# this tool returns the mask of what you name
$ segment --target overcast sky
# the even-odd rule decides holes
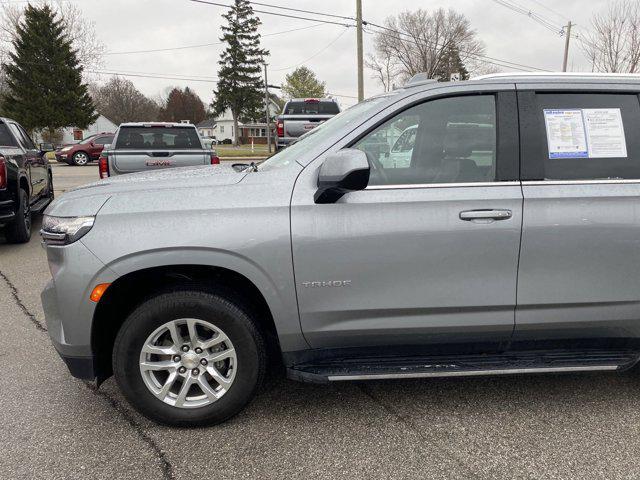
[[[217,42],[221,34],[223,7],[200,4],[185,0],[73,0],[96,25],[97,33],[110,53],[167,48]],[[364,19],[379,24],[388,16],[403,10],[453,8],[467,16],[478,35],[485,43],[488,56],[550,70],[561,69],[564,39],[525,16],[514,12],[489,0],[363,0]],[[269,83],[279,84],[286,74],[302,63],[311,68],[325,82],[330,93],[351,96],[357,95],[355,29],[334,25],[322,25],[295,32],[271,35],[275,33],[312,26],[309,21],[260,14],[262,21],[263,44],[271,53],[269,60]],[[216,78],[221,45],[171,51],[136,54],[110,54],[105,56],[103,69],[129,73],[173,75]],[[593,13],[606,7],[607,0],[510,0],[546,17],[557,25],[566,24],[569,18],[578,25],[576,33],[581,34],[587,30]],[[161,94],[168,86],[189,86],[195,89],[205,102],[211,102],[214,83],[129,77],[141,91],[150,96]],[[355,15],[355,0],[260,0],[265,3],[350,16]],[[576,40],[571,48],[570,65],[572,70],[590,70]],[[371,72],[365,71],[365,94],[369,97],[382,89],[371,76]],[[365,53],[373,51],[373,36],[365,34]],[[345,107],[355,102],[352,98],[339,97]],[[230,0],[216,0],[227,5]]]

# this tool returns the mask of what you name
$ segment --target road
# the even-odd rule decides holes
[[[246,411],[222,426],[191,430],[156,426],[130,409],[111,378],[99,389],[72,378],[48,341],[39,294],[49,277],[44,253],[36,234],[28,245],[8,246],[0,236],[0,445],[0,478],[186,479],[190,478],[245,479],[382,478],[388,479],[503,478],[640,478],[640,373],[497,377],[309,385],[276,378],[270,381]],[[54,166],[57,192],[97,178],[97,167]]]

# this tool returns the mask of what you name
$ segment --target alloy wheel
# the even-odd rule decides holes
[[[82,152],[79,152],[74,155],[73,159],[75,164],[79,166],[83,166],[87,164],[89,159],[88,160],[88,155]]]
[[[155,397],[167,404],[180,408],[194,408],[206,406],[219,400],[233,384],[237,370],[237,359],[234,347],[227,335],[221,330],[208,322],[190,318],[170,321],[155,330],[145,341],[141,351],[139,364],[142,377],[146,386]]]

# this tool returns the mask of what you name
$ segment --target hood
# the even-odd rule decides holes
[[[170,168],[160,170],[135,173],[112,177],[72,189],[56,200],[46,209],[45,214],[61,216],[74,216],[95,215],[111,196],[126,192],[157,192],[161,190],[172,190],[184,188],[192,189],[202,187],[233,185],[238,183],[246,176],[248,172],[238,172],[229,165],[202,165],[202,166]]]

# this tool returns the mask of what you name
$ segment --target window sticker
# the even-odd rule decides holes
[[[627,149],[624,128],[620,108],[613,109],[584,109],[583,114],[585,122],[589,152],[589,158],[627,158]]]
[[[627,158],[626,138],[620,108],[610,109],[583,109],[557,110],[545,109],[544,113],[550,159],[577,158]]]
[[[570,110],[549,110],[545,109],[544,113],[550,159],[573,158],[588,158],[589,156],[584,120],[582,111],[578,109]]]

